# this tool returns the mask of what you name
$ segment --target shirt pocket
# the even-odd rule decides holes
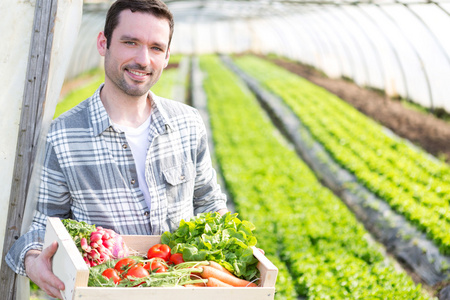
[[[195,180],[195,170],[193,162],[190,161],[173,167],[168,168],[162,171],[166,184],[167,210],[168,214],[169,226],[171,231],[177,229],[181,220],[182,219],[189,220],[193,215],[193,199]]]

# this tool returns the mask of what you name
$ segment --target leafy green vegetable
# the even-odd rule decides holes
[[[221,216],[217,212],[201,213],[189,221],[182,220],[178,229],[172,233],[166,231],[161,238],[162,243],[167,244],[172,249],[172,253],[182,252],[185,261],[203,261],[205,260],[218,262],[235,275],[250,281],[258,277],[258,270],[256,266],[258,261],[253,255],[253,251],[251,247],[256,245],[257,241],[253,233],[255,226],[250,222],[237,218],[237,213],[233,214],[229,212]]]
[[[96,229],[95,225],[91,225],[83,221],[77,221],[70,219],[62,219],[61,221],[72,238],[81,254],[85,251],[82,250],[81,243],[81,239],[85,237],[89,244],[91,232],[92,234]]]

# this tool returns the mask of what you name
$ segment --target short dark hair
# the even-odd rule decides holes
[[[167,19],[169,23],[170,32],[169,37],[169,41],[168,45],[170,46],[174,28],[174,23],[173,16],[167,6],[163,1],[159,0],[118,0],[113,3],[109,9],[107,14],[106,19],[104,30],[104,34],[107,40],[107,48],[109,49],[111,42],[111,38],[114,30],[117,26],[119,22],[119,16],[121,12],[128,9],[134,12],[138,11],[139,12],[149,13],[153,15],[158,18]]]

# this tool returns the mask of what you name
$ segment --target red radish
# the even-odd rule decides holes
[[[87,243],[87,239],[83,237],[80,242],[81,247],[84,251],[88,252],[88,247],[89,247]]]
[[[95,227],[95,225],[90,225],[85,222],[68,219],[63,219],[62,221],[75,243],[85,261],[88,266],[93,266],[111,259],[115,259],[129,256],[129,250],[121,236],[111,229],[105,229],[101,226]]]
[[[103,245],[107,248],[112,248],[112,247],[114,243],[111,239],[104,239],[103,241]]]
[[[93,232],[90,237],[90,241],[93,242],[97,242],[102,239],[102,235],[101,234],[97,232]]]
[[[104,232],[102,238],[104,240],[109,240],[111,237],[109,233],[105,231]]]
[[[114,242],[113,246],[111,251],[114,258],[119,258],[129,256],[129,250],[125,243],[123,239],[120,235],[113,231],[108,229],[105,229],[106,233],[109,233]]]

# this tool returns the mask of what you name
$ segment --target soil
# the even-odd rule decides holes
[[[448,163],[450,162],[450,122],[442,120],[433,115],[422,112],[406,107],[399,101],[388,97],[379,92],[360,87],[349,81],[342,79],[334,79],[328,78],[316,70],[310,67],[302,65],[296,62],[292,62],[280,59],[270,59],[275,63],[330,91],[349,103],[361,112],[375,120],[401,137],[410,141],[434,156],[443,159]]]

